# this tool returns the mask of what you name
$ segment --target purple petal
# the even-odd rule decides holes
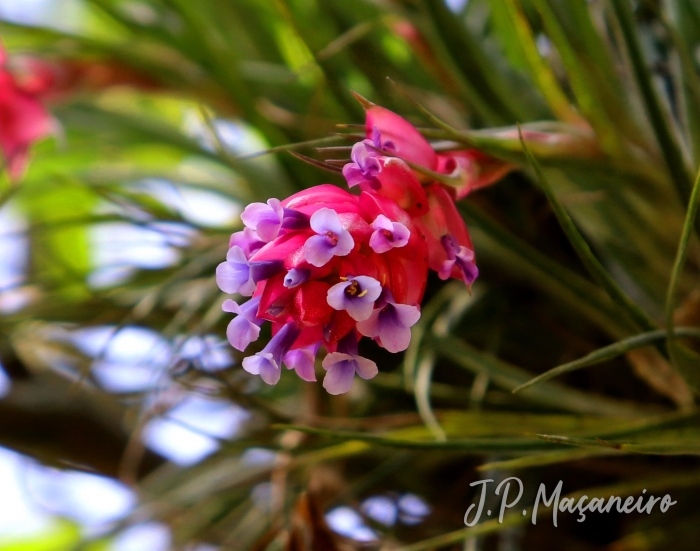
[[[363,183],[366,179],[360,167],[355,163],[349,163],[343,166],[342,172],[350,188]]]
[[[371,316],[373,309],[374,303],[357,300],[348,300],[345,309],[350,317],[356,321],[360,322],[366,320]]]
[[[404,225],[395,221],[393,224],[393,246],[398,248],[406,245],[410,237],[410,230]]]
[[[421,313],[418,307],[404,304],[394,304],[393,306],[395,314],[402,325],[406,327],[411,327],[417,323],[421,317]]]
[[[309,280],[310,274],[310,270],[304,269],[293,268],[287,272],[283,282],[284,287],[289,288],[295,288]]]
[[[372,228],[376,230],[385,230],[393,232],[393,222],[389,218],[384,215],[379,214],[371,225]]]
[[[366,301],[372,303],[378,299],[382,292],[382,285],[375,279],[368,276],[358,276],[353,279],[358,282],[363,292],[366,291],[366,294],[361,298]]]
[[[370,238],[370,247],[376,252],[380,254],[388,251],[395,247],[402,247],[406,245],[410,236],[410,232],[407,227],[400,223],[391,221],[388,217],[380,214],[371,225],[375,230]]]
[[[395,353],[400,352],[406,349],[410,343],[411,337],[411,329],[398,323],[388,320],[380,324],[380,329],[379,338],[383,347],[390,352]]]
[[[217,284],[222,291],[226,293],[238,293],[245,296],[251,296],[255,289],[255,284],[252,279],[247,263],[243,263],[231,261],[227,261],[218,265],[216,271],[216,278]],[[241,250],[237,247],[233,247],[236,249]]]
[[[275,334],[262,351],[243,360],[243,366],[246,371],[253,374],[259,374],[266,383],[272,385],[278,383],[280,376],[282,359],[297,338],[300,331],[295,322],[290,322],[285,325]]]
[[[471,285],[478,276],[479,271],[476,265],[473,261],[475,256],[472,250],[462,246],[456,258],[456,264],[459,266],[463,273],[463,278],[466,284]]]
[[[255,231],[247,227],[242,231],[232,234],[230,239],[229,246],[231,248],[237,246],[241,248],[245,254],[246,258],[250,258],[251,255],[262,247],[265,243],[260,238]]]
[[[251,374],[256,375],[260,375],[260,367],[261,363],[271,361],[272,359],[272,354],[261,352],[256,353],[258,354],[244,358],[242,362],[242,366],[244,370]]]
[[[226,258],[227,262],[234,262],[243,264],[247,264],[248,259],[245,253],[241,247],[235,245],[228,250]]]
[[[269,361],[264,361],[260,363],[259,368],[259,373],[263,381],[269,385],[274,385],[278,383],[280,379],[281,375],[281,368],[274,360],[270,359]]]
[[[345,354],[335,352],[327,355],[323,362],[323,366],[327,371],[323,382],[323,386],[330,394],[335,395],[343,394],[350,390],[355,376],[355,367],[353,357]]]
[[[381,132],[379,128],[375,125],[374,125],[372,129],[372,135],[371,140],[374,146],[378,148],[382,148]]]
[[[351,151],[351,158],[364,172],[366,163],[372,155],[376,156],[376,154],[373,150],[369,148],[365,141],[363,141],[354,144]]]
[[[385,253],[392,249],[394,245],[390,239],[381,231],[377,230],[378,231],[373,232],[370,238],[369,244],[373,251],[379,254]]]
[[[242,312],[240,305],[236,302],[231,299],[226,299],[222,305],[222,310],[230,313],[241,314]]]
[[[260,327],[265,321],[256,317],[260,301],[260,297],[256,297],[248,301],[241,306],[232,300],[225,301],[222,309],[239,315],[229,323],[227,330],[227,336],[229,341],[233,347],[240,351],[244,351],[250,343],[258,339],[260,332]]]
[[[283,217],[283,210],[278,199],[270,199],[267,204],[263,203],[253,203],[247,206],[243,213],[241,214],[241,218],[246,226],[255,231],[262,241],[269,242],[273,240],[278,236]]]
[[[340,234],[343,228],[337,212],[328,208],[321,208],[312,215],[310,221],[310,226],[316,233],[324,235],[329,232],[336,234]]]
[[[336,245],[333,250],[333,254],[336,256],[346,256],[353,250],[354,246],[354,240],[352,236],[349,231],[343,229],[337,235],[338,241]]]
[[[331,287],[327,293],[327,303],[333,308],[337,310],[344,310],[346,307],[346,302],[347,298],[345,292],[346,288],[351,285],[351,281],[343,281]]]
[[[382,171],[382,166],[378,158],[381,155],[373,149],[374,145],[371,141],[365,140],[362,142],[356,143],[353,147],[351,154],[351,158],[359,167],[366,179],[375,177]]]
[[[362,335],[372,338],[379,336],[379,316],[382,309],[378,308],[374,309],[370,317],[363,321],[357,323],[356,327]]]
[[[418,308],[414,306],[400,304],[390,303],[380,312],[378,319],[378,336],[384,348],[393,353],[399,352],[405,350],[410,343],[411,335],[410,327],[416,323],[420,317],[420,312]]]
[[[228,325],[226,334],[231,345],[236,349],[242,352],[247,348],[250,343],[255,341],[259,338],[260,332],[260,327],[245,317],[240,315],[231,321]]]
[[[316,235],[307,239],[304,246],[304,252],[306,261],[310,264],[317,267],[321,267],[328,263],[333,258],[335,248],[329,241],[325,235]]]
[[[378,368],[375,362],[366,358],[359,356],[355,356],[355,367],[357,375],[366,380],[374,378],[378,373]]]
[[[315,365],[315,360],[319,345],[312,345],[314,346],[289,351],[285,356],[283,361],[289,369],[294,369],[297,375],[302,379],[311,382],[316,382]]]
[[[460,246],[456,239],[449,234],[442,237],[441,242],[447,254],[447,260],[444,261],[438,273],[440,278],[444,280],[450,277],[453,267],[456,265],[461,269],[464,281],[469,285],[475,280],[479,273],[478,269],[473,261],[475,256],[474,251],[465,246]]]
[[[463,272],[463,280],[467,285],[471,285],[477,278],[479,274],[479,270],[474,263],[470,263],[465,265],[459,264]]]

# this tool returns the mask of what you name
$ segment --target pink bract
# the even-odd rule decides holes
[[[7,68],[7,56],[0,44],[0,149],[8,172],[11,178],[16,179],[22,175],[27,163],[29,148],[32,144],[50,133],[52,128],[52,119],[30,88],[26,90]]]

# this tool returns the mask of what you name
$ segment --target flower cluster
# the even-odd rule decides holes
[[[328,350],[322,364],[326,372],[323,385],[331,395],[348,392],[356,375],[368,380],[378,374],[375,362],[358,355],[358,341],[367,336],[390,352],[401,352],[409,346],[412,326],[418,321],[429,268],[436,271],[441,279],[458,278],[470,285],[478,275],[471,241],[466,227],[454,204],[455,192],[416,173],[410,166],[418,165],[436,173],[454,174],[465,169],[466,152],[439,155],[415,128],[403,118],[377,105],[367,106],[367,138],[352,147],[351,160],[342,170],[350,188],[360,189],[356,195],[332,185],[321,185],[298,193],[282,201],[276,199],[249,205],[241,215],[245,229],[232,235],[226,261],[217,267],[217,284],[226,293],[252,297],[241,305],[229,299],[223,305],[224,310],[237,315],[228,325],[227,336],[233,347],[243,352],[259,336],[262,324],[271,322],[272,338],[262,350],[243,359],[243,368],[271,385],[279,382],[283,365],[305,380],[316,381],[315,358],[321,346]],[[472,183],[467,176],[456,195],[464,195]]]
[[[5,166],[11,178],[17,178],[21,175],[25,168],[30,145],[50,133],[53,125],[52,119],[37,97],[37,82],[32,78],[21,78],[9,70],[7,57],[4,50],[0,44],[0,148]]]

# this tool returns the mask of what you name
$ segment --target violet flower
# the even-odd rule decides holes
[[[282,359],[287,353],[299,335],[300,330],[297,326],[296,322],[289,322],[280,329],[277,333],[268,343],[263,350],[252,356],[244,358],[242,364],[243,368],[249,373],[256,375],[260,375],[264,382],[270,385],[274,385],[279,381],[281,374],[281,367]]]
[[[421,315],[419,308],[405,304],[396,304],[390,292],[386,290],[382,299],[383,305],[373,310],[371,316],[367,319],[358,323],[357,328],[362,335],[379,339],[381,345],[390,352],[395,353],[406,350],[411,341],[411,327],[417,323]]]
[[[302,379],[311,382],[316,382],[315,365],[315,361],[321,342],[317,343],[307,347],[291,350],[285,355],[283,361],[288,369],[294,369],[297,375]]]
[[[372,129],[372,135],[371,139],[365,140],[364,139],[365,143],[370,143],[374,148],[395,153],[399,151],[397,147],[391,140],[382,141],[381,132],[379,128],[375,124]],[[374,152],[378,155],[380,153]]]
[[[250,258],[254,253],[265,245],[265,242],[261,240],[257,233],[253,230],[247,227],[245,227],[242,231],[236,232],[231,235],[229,244],[229,248],[236,246],[240,247],[244,252],[246,258]]]
[[[384,253],[394,248],[404,247],[408,242],[410,236],[410,232],[406,226],[397,222],[392,222],[389,218],[384,215],[380,214],[370,226],[375,230],[370,237],[369,246],[377,253]]]
[[[363,321],[369,318],[372,313],[374,303],[381,294],[382,290],[381,284],[376,279],[366,276],[341,278],[345,280],[329,288],[327,295],[327,301],[330,306],[336,310],[344,310],[356,321]]]
[[[478,276],[479,271],[474,261],[475,256],[474,251],[465,246],[460,246],[457,240],[451,235],[442,236],[441,242],[447,254],[447,260],[444,261],[438,273],[440,278],[444,280],[449,278],[455,265],[461,269],[464,282],[470,286]]]
[[[382,172],[382,165],[378,157],[378,153],[372,149],[364,142],[359,142],[354,145],[351,152],[351,156],[352,162],[345,165],[342,170],[343,174],[351,188],[356,185],[368,182],[377,188],[379,184],[377,177]]]
[[[311,216],[310,225],[313,231],[317,234],[308,238],[305,244],[305,260],[316,267],[322,267],[335,256],[346,256],[354,249],[354,240],[349,231],[343,228],[338,213],[328,208],[321,208]]]
[[[260,327],[265,321],[258,318],[257,313],[260,302],[260,297],[255,297],[241,305],[230,299],[226,300],[223,304],[222,309],[226,312],[237,314],[235,318],[231,320],[227,328],[227,336],[229,341],[234,348],[242,352],[247,348],[250,343],[258,339],[260,332]]]
[[[378,369],[375,362],[358,355],[357,339],[353,331],[338,342],[337,351],[329,354],[324,358],[322,365],[327,372],[324,378],[323,387],[332,395],[342,394],[351,389],[355,374],[364,379],[371,379],[377,375]]]
[[[235,244],[227,253],[227,260],[216,267],[216,280],[220,289],[228,294],[237,293],[243,296],[252,296],[258,282],[270,278],[283,269],[283,263],[279,261],[272,261],[250,262],[242,249]]]
[[[309,280],[310,274],[310,270],[301,268],[291,268],[287,273],[284,279],[283,283],[284,287],[289,288],[295,288],[299,286]]]
[[[278,236],[284,217],[284,210],[278,199],[272,198],[265,203],[252,203],[247,206],[241,215],[241,218],[245,226],[255,231],[262,241],[269,242],[273,240]]]

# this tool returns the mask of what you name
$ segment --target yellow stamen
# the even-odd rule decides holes
[[[368,292],[368,290],[367,289],[363,290],[360,294],[359,292],[358,297],[362,297],[366,295]]]

